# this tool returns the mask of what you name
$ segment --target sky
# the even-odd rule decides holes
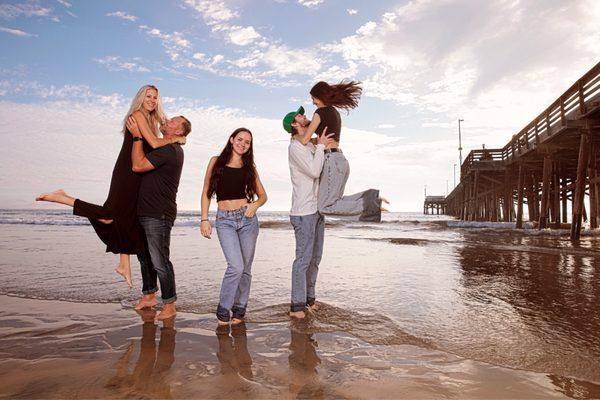
[[[256,164],[269,198],[264,210],[289,211],[291,195],[287,150],[289,136],[281,129],[281,117],[303,105],[310,117],[314,111],[308,91],[319,79],[334,83],[346,78],[362,81],[364,91],[358,108],[342,115],[343,126],[340,145],[349,161],[351,171],[346,190],[347,194],[378,187],[393,211],[421,211],[424,193],[443,196],[454,187],[454,164],[459,172],[457,119],[461,118],[463,158],[474,148],[500,148],[600,60],[600,1],[592,0],[468,0],[371,0],[102,0],[1,0],[0,5],[0,155],[0,208],[40,208],[33,200],[38,193],[61,188],[81,199],[102,203],[108,191],[112,169],[122,142],[121,130],[124,117],[137,90],[146,83],[159,87],[167,115],[186,115],[194,127],[184,148],[186,159],[178,196],[179,209],[199,209],[203,175],[210,157],[219,153],[233,129],[244,126],[253,132]]]

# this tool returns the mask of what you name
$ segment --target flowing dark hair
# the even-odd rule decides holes
[[[253,157],[253,136],[250,130],[242,127],[235,130],[233,132],[228,139],[225,146],[214,164],[210,178],[209,186],[207,195],[209,199],[215,194],[221,178],[223,174],[224,168],[231,158],[233,151],[233,146],[230,140],[234,138],[241,132],[245,132],[249,133],[252,139],[249,148],[242,156],[243,165],[242,168],[244,175],[245,189],[246,199],[250,202],[252,202],[257,193],[256,180],[257,173]]]
[[[321,81],[315,84],[310,91],[311,96],[319,99],[327,106],[334,106],[334,107],[348,110],[356,108],[362,92],[361,82],[349,80],[342,80],[340,83],[332,85],[328,84],[327,82]]]

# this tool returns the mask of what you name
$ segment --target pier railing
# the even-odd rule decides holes
[[[519,132],[513,136],[509,142],[501,149],[480,149],[471,151],[461,166],[461,175],[466,175],[472,168],[474,163],[495,161],[499,161],[506,165],[515,161],[522,155],[537,148],[542,142],[566,128],[581,128],[581,117],[585,116],[590,110],[600,105],[600,63],[598,63],[577,81],[548,107]]]

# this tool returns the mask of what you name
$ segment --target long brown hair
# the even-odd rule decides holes
[[[319,99],[327,106],[334,106],[334,107],[348,110],[356,108],[362,92],[361,81],[343,80],[340,83],[332,85],[328,84],[327,82],[321,81],[315,84],[310,91],[311,96]]]
[[[209,199],[215,194],[220,181],[223,175],[223,172],[226,165],[230,160],[232,156],[233,150],[232,140],[241,132],[245,132],[249,133],[252,139],[249,148],[242,156],[243,165],[242,168],[244,175],[245,189],[246,199],[250,202],[252,202],[257,193],[256,180],[257,173],[253,157],[253,136],[250,130],[242,127],[235,130],[233,132],[228,139],[226,144],[216,161],[211,173],[207,195]]]

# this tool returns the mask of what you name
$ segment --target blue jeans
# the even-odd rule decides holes
[[[324,216],[318,212],[314,214],[302,216],[289,216],[294,229],[296,242],[296,257],[293,264],[292,271],[292,280],[291,311],[301,311],[305,309],[307,305],[313,305],[316,297],[315,293],[315,289],[318,272],[318,267],[322,257],[324,240]]]
[[[159,219],[151,217],[140,216],[139,220],[145,234],[146,247],[143,253],[137,255],[141,268],[142,279],[143,283],[142,291],[145,295],[158,292],[157,277],[160,282],[161,294],[163,303],[167,304],[175,302],[177,298],[176,294],[174,268],[170,260],[170,237],[173,221],[165,217]]]
[[[218,319],[222,321],[230,321],[230,313],[234,313],[232,318],[243,319],[248,301],[251,282],[251,270],[259,229],[259,225],[257,217],[248,218],[244,215],[246,207],[230,211],[218,210],[215,225],[220,244],[227,262],[227,268],[224,275],[221,287],[219,303],[216,314]]]

